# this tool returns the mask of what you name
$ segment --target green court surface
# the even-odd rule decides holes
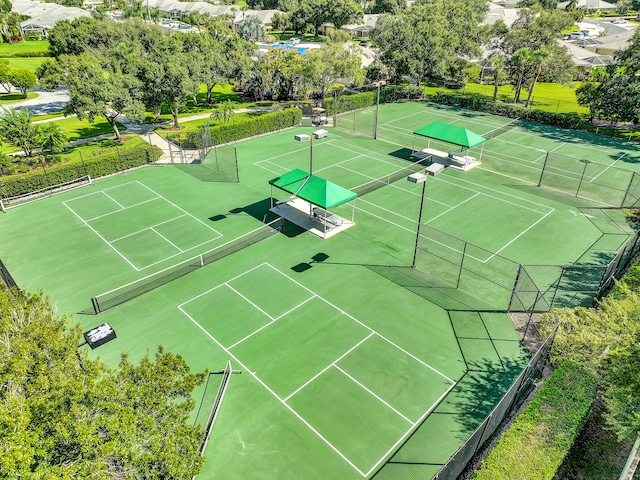
[[[413,131],[435,120],[454,122],[485,133],[509,121],[497,117],[418,103],[380,105],[380,141],[339,128],[330,128],[328,137],[309,144],[293,141],[294,134],[312,132],[309,128],[292,129],[236,144],[241,182],[214,182],[199,173],[203,165],[149,166],[12,209],[0,216],[0,256],[21,288],[44,291],[61,313],[72,315],[86,329],[109,321],[119,337],[94,353],[115,364],[123,351],[136,359],[160,345],[184,356],[193,370],[221,371],[228,361],[242,373],[231,378],[208,443],[202,478],[298,479],[303,478],[428,478],[436,473],[484,419],[530,359],[505,309],[519,264],[540,266],[530,270],[540,284],[552,284],[562,266],[593,263],[613,257],[634,231],[622,212],[606,205],[550,189],[539,188],[505,171],[509,162],[493,163],[491,158],[515,157],[520,170],[538,162],[537,150],[570,143],[569,134],[520,125],[487,142],[481,166],[466,172],[449,169],[427,180],[416,269],[411,268],[423,188],[406,181],[404,170],[398,179],[355,200],[355,225],[325,241],[288,223],[281,231],[97,315],[90,314],[92,298],[209,252],[222,251],[271,220],[271,195],[279,200],[290,195],[270,187],[268,181],[298,167],[351,189],[408,168]],[[637,151],[614,156],[622,147],[580,139],[581,151],[599,165],[607,158],[631,171]],[[204,406],[193,418],[203,423],[219,380],[211,376],[211,384],[196,391]],[[352,204],[338,206],[333,212],[351,219]],[[474,275],[463,276],[457,264],[462,257]],[[527,136],[521,145],[515,131],[520,128]],[[585,300],[567,294],[567,302]]]

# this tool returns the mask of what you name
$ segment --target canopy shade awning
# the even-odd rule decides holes
[[[418,135],[439,140],[468,148],[471,148],[486,141],[487,139],[465,128],[440,122],[434,122],[413,132],[416,135]]]
[[[312,175],[300,169],[295,169],[283,175],[269,181],[270,184],[302,199],[312,204],[317,205],[325,209],[333,208],[356,198],[358,194],[325,179]]]

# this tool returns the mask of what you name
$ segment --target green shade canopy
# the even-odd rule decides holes
[[[470,148],[480,144],[486,141],[485,138],[465,128],[439,122],[434,122],[413,132],[414,134],[426,137],[441,140],[453,144]]]
[[[347,202],[357,197],[357,194],[351,191],[329,181],[313,175],[310,176],[309,173],[299,169],[295,169],[283,175],[269,181],[270,184],[296,196],[308,202],[326,209],[332,208]]]

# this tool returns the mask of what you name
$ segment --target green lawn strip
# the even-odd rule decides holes
[[[44,54],[48,53],[49,43],[47,40],[35,40],[33,41],[26,41],[15,43],[0,43],[0,57],[19,56],[23,55],[28,52],[38,52]]]
[[[35,73],[36,69],[49,58],[45,57],[16,57],[14,58],[7,58],[1,59],[8,61],[10,67],[14,68],[27,69]]]
[[[588,109],[579,105],[575,97],[575,90],[582,82],[574,82],[569,86],[560,85],[555,83],[550,83],[538,82],[535,87],[533,97],[532,108],[547,111],[562,113],[573,113],[588,114]],[[493,98],[493,85],[487,84],[478,84],[474,82],[468,82],[463,90],[457,89],[450,89],[435,85],[424,87],[426,95],[433,95],[437,92],[476,94]],[[498,88],[498,100],[509,102],[513,102],[514,88],[512,85],[503,85]],[[521,96],[521,100],[526,100],[529,90],[523,89]]]
[[[94,137],[100,135],[113,133],[113,129],[105,119],[98,117],[93,124],[86,120],[81,120],[76,117],[67,117],[56,122],[64,129],[68,136],[70,141],[81,139]],[[121,132],[127,128],[118,123],[118,127]]]
[[[57,112],[55,113],[47,114],[32,116],[31,119],[33,123],[39,122],[50,119],[55,118],[63,119],[64,117],[64,113],[62,112]]]
[[[0,106],[25,101],[25,99],[21,93],[0,94]],[[33,92],[27,92],[27,99],[33,99],[38,97],[38,94]]]
[[[573,362],[563,362],[547,380],[535,397],[502,435],[497,444],[472,477],[475,480],[489,479],[494,480],[520,478],[524,475],[530,479],[553,479],[557,471],[585,424],[596,396],[597,380],[594,373]]]
[[[204,118],[190,121],[182,122],[180,124],[180,132],[185,132],[195,131],[202,125],[209,122],[211,126],[215,126],[223,123],[218,121],[208,118]],[[228,123],[236,122],[248,119],[253,117],[262,112],[248,112],[246,113],[235,114],[234,119]],[[159,128],[158,130],[171,132],[175,130],[173,130],[173,124]]]

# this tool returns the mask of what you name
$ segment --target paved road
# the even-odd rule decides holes
[[[20,109],[25,108],[29,110],[33,116],[60,112],[64,109],[65,105],[69,100],[69,95],[67,90],[61,89],[51,92],[47,92],[37,88],[32,91],[39,95],[37,98],[9,104],[7,107]]]

